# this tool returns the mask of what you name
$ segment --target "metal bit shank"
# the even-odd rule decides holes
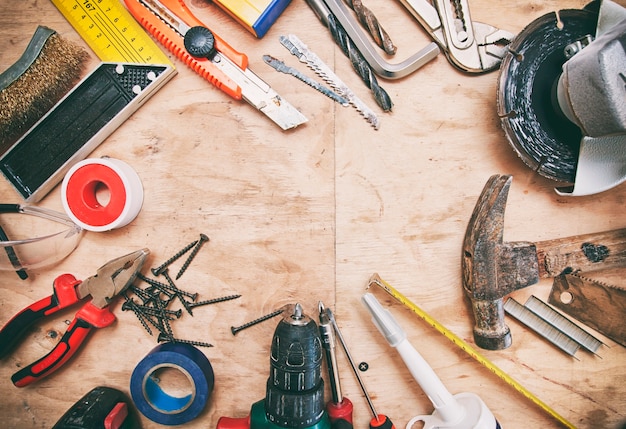
[[[334,40],[341,48],[344,53],[350,60],[354,69],[364,82],[371,90],[376,102],[383,111],[390,111],[393,105],[389,95],[378,83],[378,81],[371,68],[367,62],[351,40],[341,25],[332,14],[328,18],[330,31]]]
[[[378,20],[371,10],[364,6],[361,0],[347,0],[347,2],[350,7],[356,14],[362,25],[366,27],[369,33],[377,45],[390,55],[394,55],[397,49],[388,34],[379,23]]]

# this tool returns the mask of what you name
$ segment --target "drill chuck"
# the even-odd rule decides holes
[[[249,416],[244,418],[221,417],[217,424],[217,429],[279,429],[283,428],[304,429],[331,429],[330,420],[325,410],[324,395],[324,384],[322,376],[322,345],[317,324],[303,313],[301,305],[297,304],[289,311],[284,311],[285,315],[278,324],[272,337],[270,360],[270,372],[267,380],[265,397],[252,405]]]
[[[265,401],[265,408],[267,419],[279,427],[296,428],[302,428],[314,425],[320,421],[324,415],[325,406],[324,399],[324,385],[321,373],[322,361],[322,347],[318,327],[314,321],[303,313],[300,305],[296,304],[292,313],[286,313],[277,326],[272,339],[270,362],[270,374],[268,378]]]

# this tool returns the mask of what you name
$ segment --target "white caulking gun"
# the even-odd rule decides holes
[[[413,418],[407,423],[406,429],[410,429],[417,422],[421,420],[424,424],[424,429],[446,428],[457,429],[502,429],[486,405],[476,394],[466,392],[453,395],[448,391],[433,370],[414,347],[406,340],[406,334],[389,311],[384,309],[372,293],[367,293],[362,297],[362,301],[371,314],[373,322],[392,347],[395,347],[412,375],[433,404],[435,409],[431,415],[420,415]]]

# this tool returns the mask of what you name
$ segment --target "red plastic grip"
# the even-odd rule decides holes
[[[340,403],[335,403],[331,401],[327,403],[327,409],[331,423],[337,420],[341,419],[353,424],[353,404],[349,399],[344,397]]]
[[[223,417],[219,418],[216,427],[218,429],[250,429],[250,416],[246,416],[248,417],[239,418]]]
[[[115,321],[115,317],[108,308],[100,308],[88,302],[77,312],[76,316],[59,342],[47,355],[35,362],[17,372],[12,376],[12,380],[15,386],[19,387],[23,387],[54,372],[58,369],[73,356],[90,332],[94,327],[99,328],[108,326]]]

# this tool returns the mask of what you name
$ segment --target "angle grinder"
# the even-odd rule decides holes
[[[508,141],[525,164],[543,176],[561,184],[556,190],[560,195],[589,195],[607,190],[626,180],[626,9],[610,0],[596,0],[581,9],[569,9],[547,14],[533,21],[516,36],[501,64],[497,94],[498,113]]]

